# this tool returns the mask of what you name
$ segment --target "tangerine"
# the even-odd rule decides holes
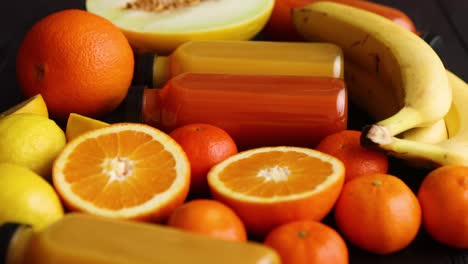
[[[423,225],[428,234],[434,239],[447,245],[458,248],[468,249],[468,166],[445,165],[430,172],[424,179],[418,191],[418,196],[422,209],[422,215]]]
[[[319,264],[323,263],[344,264],[349,263],[348,250],[344,240],[339,233],[330,227],[320,222],[314,221],[294,221],[279,226],[270,231],[264,240],[264,244],[271,247],[277,251],[281,258],[283,264]]]
[[[169,134],[175,141],[179,143],[187,155],[191,165],[191,193],[193,194],[200,195],[208,193],[207,174],[211,167],[231,156],[237,153],[238,151],[236,144],[230,135],[223,129],[214,125],[208,124],[198,123],[196,124],[190,124],[179,127],[174,130]]]
[[[219,239],[238,241],[246,241],[247,237],[246,230],[242,221],[231,208],[218,201],[206,199],[194,199],[176,208],[169,217],[168,222],[169,226],[196,233]]]
[[[421,223],[421,208],[416,196],[404,182],[395,176],[388,174],[376,173],[358,177],[345,183],[341,194],[335,206],[334,215],[337,226],[345,238],[355,245],[361,248],[377,254],[388,254],[401,250],[410,244],[416,236],[419,230]]]
[[[347,181],[363,175],[377,173],[387,173],[389,165],[388,157],[383,153],[362,147],[360,141],[361,132],[353,130],[342,130],[342,131],[331,134],[322,139],[316,147],[317,151],[318,150],[336,157],[342,161],[345,165],[346,171],[346,175],[345,180]]]

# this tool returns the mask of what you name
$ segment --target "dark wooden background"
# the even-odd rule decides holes
[[[414,22],[418,29],[440,35],[443,40],[443,45],[437,52],[447,68],[451,70],[467,82],[468,80],[468,0],[374,0],[376,2],[395,7],[405,12]],[[15,60],[17,49],[25,33],[36,21],[53,12],[68,8],[77,8],[84,9],[84,0],[67,1],[53,0],[15,0],[2,2],[0,20],[0,112],[24,99],[21,94],[16,81],[15,72]],[[422,229],[416,239],[409,247],[399,252],[385,256],[380,256],[368,253],[350,246],[350,253],[351,263],[362,264],[390,263],[407,264],[419,263],[436,264],[468,264],[468,251],[449,248],[430,239]],[[399,173],[413,189],[417,189],[424,172],[417,172],[400,167]]]

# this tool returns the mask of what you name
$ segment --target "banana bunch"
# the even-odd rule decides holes
[[[468,84],[451,72],[447,70],[447,74],[453,94],[453,101],[450,110],[444,118],[448,133],[448,139],[432,144],[410,140],[392,137],[390,143],[377,145],[379,149],[383,150],[392,155],[411,162],[411,164],[429,168],[444,165],[468,165]]]
[[[417,35],[374,13],[338,3],[328,2],[316,2],[302,8],[293,9],[292,16],[293,22],[298,32],[307,40],[318,42],[330,42],[338,45],[343,49],[345,62],[345,78],[349,91],[350,100],[371,115],[377,122],[369,126],[369,129],[363,130],[363,137],[377,145],[390,144],[395,135],[406,139],[434,143],[447,138],[445,126],[443,119],[448,112],[452,102],[452,93],[443,63],[431,47]]]
[[[468,164],[468,90],[468,84],[446,69],[438,56],[428,44],[421,38],[388,20],[370,12],[341,4],[329,2],[316,2],[305,7],[293,9],[292,18],[298,32],[309,41],[334,43],[342,47],[345,59],[345,79],[349,92],[349,99],[378,122],[364,128],[361,140],[363,145],[376,148],[395,156],[409,161],[414,166],[431,167],[449,164]]]
[[[379,80],[376,75],[349,61],[345,61],[344,66],[345,70],[344,75],[348,91],[349,99],[361,110],[367,113],[373,120],[383,120],[397,113],[401,104],[396,97],[393,89],[388,84]],[[427,143],[437,143],[448,138],[446,123],[443,118],[426,127],[418,127],[405,131],[398,135],[399,138]]]

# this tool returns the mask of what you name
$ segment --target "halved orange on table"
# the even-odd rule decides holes
[[[182,148],[168,135],[157,129],[143,124],[129,123],[120,123],[89,131],[78,136],[69,142],[54,163],[53,172],[53,183],[64,203],[70,210],[86,212],[91,214],[116,218],[128,219],[162,221],[171,213],[173,209],[182,204],[188,194],[190,182],[190,167],[189,162]]]
[[[208,174],[208,183],[214,198],[228,205],[238,214],[245,224],[248,231],[253,236],[262,237],[273,228],[279,225],[296,220],[322,220],[331,210],[338,198],[344,183],[345,167],[339,159],[319,151],[313,149],[297,147],[280,147],[262,147],[241,152],[229,158],[214,166]]]

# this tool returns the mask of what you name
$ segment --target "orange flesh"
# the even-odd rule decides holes
[[[287,196],[293,194],[298,194],[311,191],[327,179],[327,177],[333,173],[332,165],[314,157],[311,157],[303,153],[295,152],[289,152],[271,151],[273,152],[258,153],[253,155],[246,159],[239,160],[229,165],[220,173],[219,178],[225,185],[228,188],[250,196],[261,197]]]
[[[88,201],[101,208],[116,210],[143,204],[158,194],[166,191],[176,178],[175,161],[171,154],[165,150],[161,144],[145,133],[133,131],[121,131],[123,132],[109,134],[89,139],[80,144],[69,157],[70,162],[66,163],[63,171],[66,180],[71,186],[72,191],[84,200]],[[133,140],[122,140],[130,136]]]

